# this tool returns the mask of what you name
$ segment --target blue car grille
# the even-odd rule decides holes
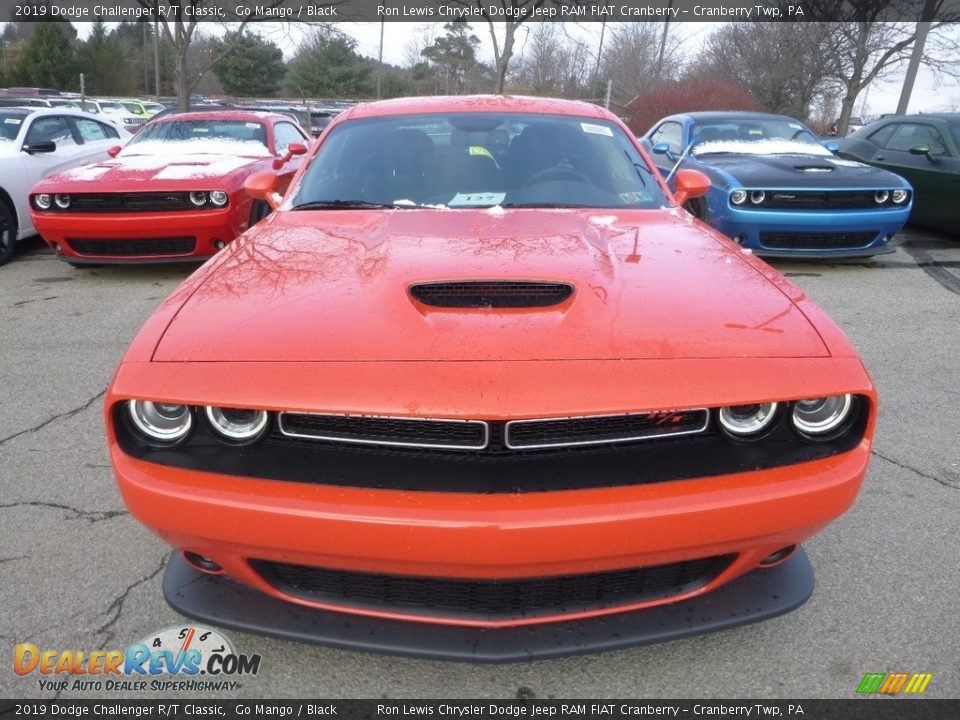
[[[745,206],[751,209],[791,209],[830,210],[859,209],[878,209],[892,206],[888,203],[878,204],[875,200],[875,191],[869,191],[767,191],[766,196],[762,204],[755,206]]]
[[[856,249],[866,247],[877,237],[879,230],[871,230],[860,232],[760,232],[760,243],[764,248],[773,249],[821,250],[834,249]]]

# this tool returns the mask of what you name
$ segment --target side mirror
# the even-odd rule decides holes
[[[293,156],[306,154],[307,148],[303,143],[292,143],[287,146],[286,153],[282,156],[275,159],[272,166],[274,170],[280,170]]]
[[[688,200],[700,197],[706,194],[710,188],[710,180],[705,174],[697,170],[689,169],[681,169],[676,174],[676,178],[675,182],[676,186],[675,199],[678,206],[684,205]]]
[[[244,183],[244,188],[248,195],[255,199],[265,201],[272,209],[276,209],[279,205],[282,198],[276,190],[278,185],[279,179],[275,173],[267,171],[263,171],[247,177]]]
[[[676,156],[672,153],[668,144],[664,142],[654,144],[651,151],[655,154],[661,154],[666,156],[669,160],[674,161],[676,160]]]
[[[937,162],[936,157],[932,154],[928,145],[918,145],[910,148],[908,153],[915,155],[923,155],[932,163]]]
[[[45,141],[22,146],[23,151],[31,155],[43,153],[50,153],[56,151],[56,143],[53,141]]]
[[[114,158],[122,151],[122,146],[113,146],[107,150],[107,154],[112,158]]]
[[[831,141],[824,143],[824,147],[833,154],[838,154],[840,147],[838,143]]]

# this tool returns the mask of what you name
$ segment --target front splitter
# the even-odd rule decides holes
[[[811,596],[814,586],[814,572],[802,548],[787,561],[775,568],[756,570],[702,596],[654,608],[567,622],[558,622],[510,628],[482,629],[380,619],[308,608],[279,600],[223,577],[204,574],[192,568],[179,553],[174,553],[164,575],[163,590],[168,604],[183,615],[226,628],[296,641],[331,646],[344,649],[435,659],[493,663],[525,661],[616,649],[671,640],[722,630],[775,617],[799,607]]]

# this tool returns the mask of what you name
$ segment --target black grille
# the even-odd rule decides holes
[[[193,252],[196,247],[196,239],[192,237],[172,238],[126,239],[76,239],[68,238],[66,241],[73,250],[80,255],[99,256],[143,256],[188,254]]]
[[[802,209],[825,210],[858,209],[878,209],[886,206],[875,202],[875,191],[775,191],[768,191],[760,209]]]
[[[453,617],[467,619],[506,619],[575,612],[613,607],[671,597],[699,589],[714,579],[731,563],[735,556],[725,555],[649,567],[590,574],[504,580],[472,580],[359,573],[254,560],[251,565],[267,582],[284,593],[308,600],[365,609],[378,609],[440,617]]]
[[[854,232],[825,233],[815,232],[810,233],[778,232],[760,232],[760,242],[763,247],[771,249],[807,249],[811,250],[826,249],[855,249],[862,248],[870,244],[877,236],[879,231]]]
[[[91,213],[113,213],[194,210],[198,209],[189,202],[188,194],[184,192],[149,192],[147,193],[111,193],[81,194],[71,195],[71,204],[68,211]]]
[[[428,306],[450,308],[517,308],[546,307],[558,304],[568,299],[573,291],[573,287],[565,283],[518,281],[464,281],[462,282],[426,283],[411,286],[410,293],[418,301]]]
[[[709,421],[709,412],[705,409],[681,411],[669,411],[656,413],[509,422],[506,426],[506,443],[510,448],[524,449],[618,442],[675,435],[691,434],[705,430]]]
[[[476,421],[429,420],[363,416],[349,416],[282,413],[279,422],[280,432],[286,436],[351,443],[456,449],[482,449],[487,445],[488,423]]]

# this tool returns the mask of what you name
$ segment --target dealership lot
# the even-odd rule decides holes
[[[817,573],[817,590],[800,610],[765,623],[656,646],[547,662],[501,666],[429,662],[336,651],[228,631],[239,652],[263,654],[260,675],[243,679],[234,695],[249,697],[771,697],[850,697],[865,672],[932,672],[929,697],[960,697],[955,589],[960,586],[960,545],[955,528],[960,506],[960,339],[960,240],[909,229],[899,235],[897,252],[868,263],[775,263],[777,267],[813,296],[845,330],[861,354],[879,390],[880,412],[874,456],[862,494],[853,510],[805,546]],[[121,649],[163,628],[186,623],[164,603],[159,586],[168,548],[128,515],[113,483],[103,439],[102,395],[114,367],[139,327],[157,305],[191,270],[191,266],[144,266],[76,270],[55,259],[38,239],[24,243],[14,261],[1,269],[3,350],[0,360],[0,459],[3,499],[0,503],[0,602],[7,620],[0,629],[8,661],[0,672],[0,693],[7,697],[53,697],[39,687],[36,674],[18,678],[8,664],[15,644],[29,641],[42,649],[73,650]]]

